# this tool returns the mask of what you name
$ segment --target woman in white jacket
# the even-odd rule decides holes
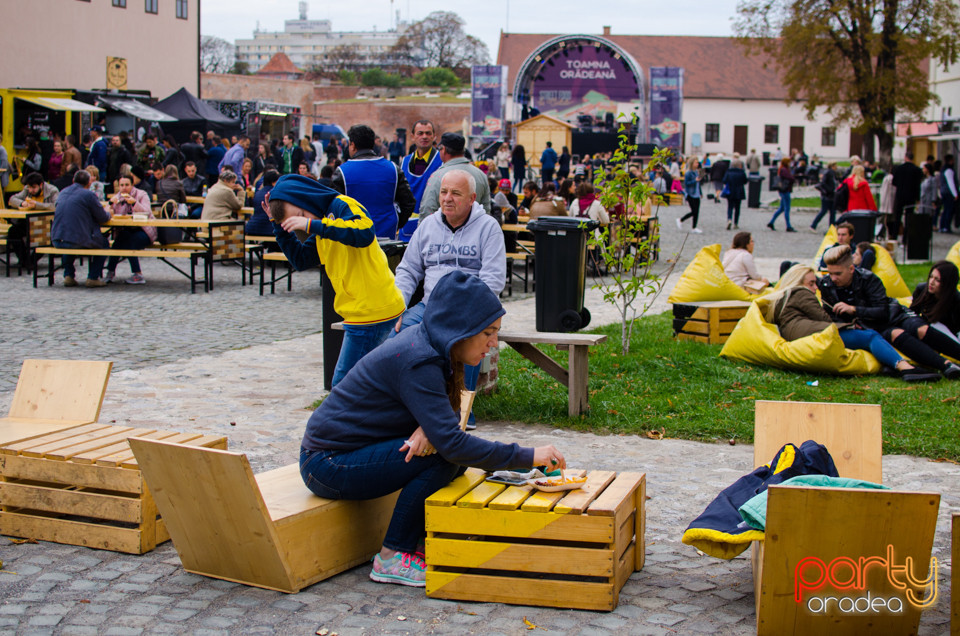
[[[576,197],[569,208],[570,216],[579,217],[588,217],[598,222],[603,226],[609,225],[610,220],[609,215],[596,195],[594,187],[592,183],[584,181],[580,183],[577,189]]]

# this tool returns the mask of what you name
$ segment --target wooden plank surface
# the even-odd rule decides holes
[[[882,456],[881,405],[826,403],[788,402],[757,400],[755,404],[755,428],[754,463],[758,467],[771,461],[780,447],[789,442],[799,447],[804,441],[812,439],[825,446],[831,454],[840,476],[882,483]]]
[[[33,481],[63,484],[79,487],[96,488],[136,494],[142,493],[142,482],[139,472],[115,467],[99,466],[11,455],[0,455],[0,475],[6,478],[29,480]]]
[[[616,475],[614,471],[588,471],[587,476],[587,481],[582,488],[568,492],[564,498],[554,507],[554,511],[561,514],[582,514],[589,504],[612,482]]]
[[[506,485],[484,481],[475,487],[457,501],[457,506],[469,508],[482,508],[503,491],[506,489]]]
[[[509,343],[518,342],[533,344],[549,344],[582,345],[592,346],[604,342],[607,337],[601,334],[573,333],[540,332],[530,331],[514,331],[506,330],[498,333],[499,340]]]
[[[8,418],[0,418],[0,451],[3,447],[15,442],[28,440],[48,434],[77,427],[88,423],[90,421],[57,419],[36,419]]]
[[[429,567],[480,568],[490,570],[504,570],[512,572],[541,573],[604,577],[613,576],[615,555],[611,548],[583,548],[548,545],[520,544],[497,541],[477,541],[441,538],[427,538],[426,545]]]
[[[107,430],[104,435],[82,440],[78,440],[72,443],[42,452],[45,458],[65,461],[76,455],[112,446],[119,443],[125,443],[129,438],[154,432],[155,429],[133,428],[120,427],[126,430]],[[31,452],[38,452],[38,449],[31,449]]]
[[[80,426],[77,426],[36,437],[27,438],[26,440],[9,443],[0,448],[0,452],[10,455],[17,455],[28,449],[45,445],[86,434],[94,433],[111,427],[107,424],[92,423]]]
[[[117,444],[74,456],[71,461],[82,463],[94,463],[105,466],[119,466],[123,460],[134,457],[127,440],[123,440]],[[171,443],[182,443],[200,437],[200,433],[178,433],[174,431],[165,431],[159,430],[139,436],[148,439],[164,440]]]
[[[615,606],[613,585],[609,583],[591,583],[575,581],[558,581],[538,579],[522,579],[503,576],[494,576],[427,571],[427,597],[456,600],[494,602],[512,604],[591,610],[612,610]]]
[[[630,472],[621,472],[613,481],[587,508],[587,515],[608,516],[614,517],[626,499],[631,498],[630,505],[635,502],[635,492],[645,478],[645,474]]]
[[[46,419],[94,422],[98,419],[103,398],[112,367],[112,362],[71,360],[44,360],[28,359],[23,362],[9,413],[10,418]]]
[[[821,559],[824,571],[835,558],[846,558],[861,563],[864,558],[888,558],[888,546],[895,546],[894,565],[910,564],[912,576],[919,582],[927,578],[940,498],[938,493],[832,488],[810,488],[771,486],[769,490],[761,580],[754,583],[760,591],[757,632],[762,635],[805,634],[916,634],[921,612],[909,602],[905,591],[895,588],[886,575],[885,566],[866,569],[865,580],[866,591],[837,589],[830,581],[817,590],[801,590],[801,603],[795,601],[797,565],[805,559]],[[810,598],[863,596],[867,590],[873,598],[899,597],[903,605],[903,613],[884,612],[880,621],[873,612],[840,612],[837,603],[828,603],[824,613],[809,611]],[[811,582],[818,578],[817,566],[811,564],[811,570],[802,576]],[[836,580],[847,580],[851,567],[836,570]],[[930,590],[919,594],[920,598],[930,599]]]
[[[459,499],[485,480],[486,472],[475,468],[469,468],[464,474],[458,477],[426,499],[425,504],[428,506],[454,506]]]
[[[63,488],[54,488],[10,482],[0,482],[0,499],[5,507],[61,513],[77,516],[131,523],[140,523],[141,500],[137,498],[103,494]]]
[[[591,517],[587,515],[563,515],[551,512],[528,512],[521,510],[506,511],[438,506],[426,506],[426,528],[427,532],[473,535],[600,543],[613,543],[615,534],[612,517]]]
[[[516,510],[531,495],[534,490],[533,486],[527,485],[523,486],[510,486],[486,505],[490,510]]]
[[[529,498],[526,499],[521,506],[521,510],[528,512],[538,512],[540,513],[552,511],[555,505],[572,491],[548,492],[534,491]],[[582,469],[568,469],[564,472],[567,478],[579,478],[584,476],[587,471]]]
[[[223,436],[211,435],[202,435],[202,436],[186,441],[178,443],[184,446],[191,446],[222,450],[227,450],[227,438]],[[120,464],[123,468],[134,469],[138,469],[138,463],[136,457],[126,459],[122,460]],[[170,442],[172,440],[163,440]]]

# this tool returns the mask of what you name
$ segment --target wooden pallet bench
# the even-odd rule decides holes
[[[529,487],[505,486],[484,481],[485,472],[472,468],[426,500],[426,593],[430,598],[611,611],[617,607],[619,592],[632,573],[643,568],[645,553],[645,474],[616,472],[567,470],[569,475],[587,475],[587,482],[582,489],[556,493],[538,493]]]
[[[726,342],[739,320],[745,316],[751,303],[743,301],[715,301],[711,302],[679,303],[673,304],[673,326],[674,336],[679,340],[690,340],[712,344],[721,344]]]
[[[254,476],[246,455],[137,438],[130,442],[184,567],[189,572],[255,586],[291,593],[368,561],[379,551],[399,493],[368,501],[327,500],[314,495],[303,483],[297,463]]]
[[[7,418],[0,418],[0,445],[79,426],[97,421],[112,367],[112,362],[96,361],[27,359],[23,362]]]
[[[54,274],[59,268],[55,261],[55,256],[71,255],[85,257],[101,256],[127,258],[156,258],[162,261],[190,280],[191,286],[191,293],[195,293],[197,285],[202,283],[205,292],[209,291],[211,282],[209,274],[211,268],[209,250],[197,244],[170,244],[161,248],[150,248],[139,250],[127,250],[104,248],[92,249],[41,247],[36,249],[36,254],[49,256],[47,272],[48,286],[54,286]],[[169,259],[190,259],[190,270],[188,274]],[[204,277],[198,281],[196,271],[199,260],[204,260]],[[36,289],[39,276],[37,266],[33,271],[33,285]]]
[[[130,438],[140,436],[179,445],[226,448],[226,437],[93,423],[0,445],[0,534],[137,554],[148,552],[169,538],[166,527],[157,515],[157,507],[148,489],[130,446]],[[195,490],[195,484],[187,489]]]
[[[538,332],[534,331],[524,332],[507,330],[498,334],[499,340],[514,348],[520,354],[533,362],[559,382],[568,388],[568,414],[577,416],[589,409],[588,376],[589,348],[606,341],[606,336],[597,334]],[[567,349],[569,353],[568,365],[566,369],[536,347],[540,344],[553,345],[558,349]]]
[[[797,567],[804,559],[820,559],[826,571],[834,559],[888,558],[887,546],[894,546],[896,566],[911,562],[912,575],[922,580],[928,573],[940,498],[938,493],[856,489],[772,486],[768,489],[765,540],[754,543],[753,566],[758,634],[776,636],[787,633],[804,634],[917,634],[921,611],[909,603],[904,591],[893,587],[882,567],[871,568],[865,575],[866,589],[842,589],[829,582],[817,591],[806,590],[800,604],[795,600]],[[840,476],[882,483],[881,407],[877,405],[757,401],[755,416],[755,466],[769,462],[783,444],[790,442],[797,446],[810,438],[822,444],[830,451]],[[869,592],[872,598],[900,598],[903,612],[843,612],[839,607],[839,598],[861,598]],[[838,565],[833,581],[846,582],[852,568]],[[813,582],[818,576],[817,565],[811,565],[804,578]],[[818,605],[816,600],[832,596],[838,601]]]

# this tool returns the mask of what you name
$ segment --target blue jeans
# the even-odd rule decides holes
[[[821,196],[821,210],[815,218],[811,225],[811,229],[816,229],[817,225],[824,216],[829,213],[829,225],[836,225],[836,204],[835,199],[827,199]]]
[[[425,306],[424,302],[420,302],[406,310],[402,316],[401,331],[407,328],[422,323]],[[480,369],[480,365],[464,365],[464,388],[471,391],[476,390]],[[389,337],[394,337],[397,332],[391,332]]]
[[[117,233],[113,245],[113,249],[134,250],[144,249],[150,246],[152,242],[148,235],[140,228],[120,228]],[[122,257],[111,256],[107,264],[107,272],[114,273]],[[139,259],[135,257],[129,257],[128,260],[131,268],[131,272],[135,274],[141,272]]]
[[[425,532],[425,499],[444,486],[462,471],[461,467],[447,462],[439,453],[426,456],[414,456],[409,463],[404,461],[407,452],[398,451],[404,442],[404,436],[382,441],[351,451],[311,451],[301,448],[300,459],[300,472],[306,486],[318,496],[330,499],[369,500],[401,490],[383,544],[388,549],[413,554]]]
[[[344,338],[331,383],[331,388],[340,382],[362,357],[374,349],[385,341],[396,323],[395,318],[382,322],[364,325],[359,325],[344,323]]]
[[[902,359],[898,352],[877,331],[868,329],[844,329],[839,332],[845,348],[865,350],[869,351],[884,365],[894,369]]]
[[[94,256],[89,258],[88,273],[88,279],[96,280],[101,277],[103,266],[106,260],[106,256]],[[74,265],[76,256],[70,255],[62,255],[62,262],[63,272],[65,277],[75,278],[76,272]],[[91,245],[81,245],[68,241],[53,239],[53,246],[57,248],[65,248],[90,249]],[[109,243],[105,235],[99,235],[100,248],[109,248]],[[98,240],[94,237],[94,241]]]
[[[939,222],[939,228],[941,232],[950,232],[951,220],[953,216],[955,203],[955,198],[949,193],[945,194],[941,193],[941,204],[942,210]]]
[[[781,213],[784,214],[786,225],[787,228],[791,228],[790,217],[791,193],[787,192],[780,192],[780,205],[768,224],[772,226]]]

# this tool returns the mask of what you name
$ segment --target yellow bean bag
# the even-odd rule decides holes
[[[821,332],[790,342],[781,337],[777,326],[766,322],[763,317],[769,300],[760,297],[751,306],[732,332],[720,353],[723,357],[795,371],[845,375],[877,374],[881,368],[879,361],[867,351],[846,349],[834,324]]]
[[[750,294],[734,283],[725,273],[720,259],[721,245],[715,244],[702,248],[685,270],[668,298],[668,302],[673,303],[736,300],[750,302],[760,295]]]
[[[950,248],[948,253],[945,258],[954,264],[960,269],[960,240]]]
[[[887,291],[887,296],[897,298],[910,297],[911,293],[900,274],[892,257],[886,249],[878,244],[873,242],[872,246],[876,256],[876,261],[871,271],[881,279]],[[836,227],[831,225],[818,249],[813,262],[813,269],[819,270],[821,260],[824,252],[837,243],[837,234]],[[956,256],[960,261],[960,253]]]

